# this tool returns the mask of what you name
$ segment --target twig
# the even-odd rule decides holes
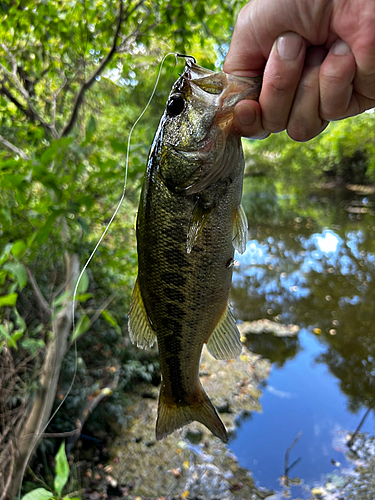
[[[59,135],[59,138],[63,137],[69,134],[73,127],[75,123],[77,116],[79,107],[83,99],[85,92],[92,86],[96,79],[101,73],[109,62],[113,56],[116,50],[116,44],[117,40],[120,30],[122,21],[123,5],[122,0],[120,0],[119,13],[117,26],[115,31],[113,43],[111,48],[109,52],[97,69],[93,73],[90,77],[81,87],[76,97],[70,117],[67,123]]]
[[[82,425],[79,419],[76,419],[76,422],[77,428],[71,431],[64,432],[58,433],[43,433],[42,436],[44,438],[59,438],[75,436],[76,434],[80,434],[82,429]]]
[[[6,87],[2,84],[0,88],[0,92],[5,96],[24,114],[30,119],[34,122],[34,117],[31,112],[16,99],[7,87]],[[5,78],[3,78],[8,80],[6,81],[10,81],[9,79]]]
[[[1,143],[7,148],[13,152],[19,155],[22,159],[26,160],[30,160],[30,157],[19,148],[11,143],[6,139],[4,137],[0,135],[0,143]]]
[[[347,443],[347,445],[350,449],[353,446],[355,439],[365,421],[368,415],[375,405],[375,397],[371,402],[370,406],[369,407],[361,420],[357,428],[353,434],[350,439]]]
[[[66,77],[64,72],[60,72],[61,75],[63,79],[63,82],[57,90],[53,93],[52,98],[52,121],[54,128],[56,124],[56,102],[57,98],[60,93],[65,87],[68,81]]]
[[[295,446],[299,439],[302,434],[301,430],[297,435],[292,444],[290,445],[286,451],[285,455],[284,470],[285,482],[285,486],[288,487],[289,485],[289,479],[288,474],[292,467],[296,465],[301,459],[302,458],[297,459],[289,468],[289,456],[291,449]]]
[[[12,480],[14,464],[14,448],[13,443],[11,440],[9,443],[10,452],[9,463],[10,463],[7,480],[5,486],[5,487],[0,497],[0,500],[4,500],[6,496]]]
[[[1,42],[0,41],[0,45],[6,53],[7,57],[11,64],[12,68],[11,72],[4,66],[0,62],[0,67],[7,75],[11,79],[15,82],[17,87],[19,91],[26,100],[29,101],[30,97],[28,92],[23,86],[17,75],[17,64],[16,60],[14,56],[11,52],[6,45]]]
[[[38,121],[46,131],[50,133],[55,138],[57,138],[57,133],[54,127],[50,124],[45,121],[39,114],[35,108],[31,100],[29,92],[24,88],[22,84],[17,75],[17,62],[14,56],[7,47],[7,46],[0,41],[0,47],[6,52],[8,60],[10,61],[12,67],[12,71],[9,71],[5,66],[0,63],[0,68],[5,74],[26,101],[28,106],[28,111],[32,114],[32,118]],[[20,109],[24,108],[20,104]],[[3,92],[4,86],[2,90]]]
[[[117,292],[114,292],[112,295],[105,300],[96,312],[92,317],[90,321],[89,328],[90,328],[99,317],[101,314],[115,298],[117,296]]]
[[[52,315],[52,311],[50,307],[44,297],[32,273],[29,267],[27,266],[26,268],[29,279],[32,287],[41,307],[44,311],[45,312],[50,316]]]
[[[119,380],[119,375],[120,373],[118,367],[114,378],[106,387],[102,389],[96,397],[89,401],[87,405],[84,409],[79,419],[80,424],[82,428],[92,412],[104,398],[112,394],[113,390],[117,387]],[[78,435],[73,435],[71,439],[67,441],[66,448],[68,453],[74,446],[78,438]]]

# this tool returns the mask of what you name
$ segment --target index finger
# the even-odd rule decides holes
[[[314,8],[311,7],[311,0],[300,0],[293,2],[289,0],[251,0],[239,13],[229,49],[224,66],[224,72],[243,76],[256,76],[262,72],[271,51],[274,41],[282,34],[290,31],[298,34],[314,45],[323,45],[327,39],[332,7],[332,2],[325,0],[314,0]]]

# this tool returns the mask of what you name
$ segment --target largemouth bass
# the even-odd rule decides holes
[[[187,58],[184,72],[173,86],[150,150],[137,218],[138,277],[134,288],[129,316],[130,339],[143,349],[158,341],[162,378],[156,427],[156,438],[161,439],[177,429],[193,421],[202,422],[215,436],[228,441],[227,431],[199,381],[199,363],[204,342],[212,355],[218,359],[235,358],[241,351],[240,336],[228,304],[228,299],[231,283],[235,249],[245,251],[247,236],[247,220],[240,203],[242,188],[244,161],[240,138],[232,126],[233,110],[236,103],[243,99],[257,99],[260,91],[260,78],[243,78],[208,70],[197,65],[192,58]]]

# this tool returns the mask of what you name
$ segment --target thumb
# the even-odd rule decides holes
[[[223,68],[224,72],[240,76],[254,77],[262,73],[269,53],[271,51],[273,40],[267,40],[264,35],[264,31],[254,29],[254,18],[252,10],[254,0],[245,6],[240,12],[238,16],[228,52]]]

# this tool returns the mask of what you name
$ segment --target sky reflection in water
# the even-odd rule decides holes
[[[319,204],[326,204],[319,217],[313,218],[306,215],[310,210],[316,213],[316,206],[305,197],[299,213],[297,208],[283,210],[267,224],[258,224],[256,216],[251,220],[252,213],[247,210],[252,238],[248,243],[246,253],[235,256],[241,265],[235,269],[233,278],[232,303],[236,317],[242,321],[251,321],[263,318],[300,325],[300,335],[293,339],[278,339],[267,334],[251,336],[249,344],[250,349],[272,360],[273,366],[270,377],[266,382],[261,400],[263,411],[242,421],[236,437],[230,445],[242,465],[250,468],[258,485],[280,490],[279,478],[284,472],[284,453],[301,430],[302,435],[290,454],[290,464],[301,456],[301,460],[291,471],[290,476],[300,476],[308,487],[305,492],[299,487],[297,496],[308,498],[311,487],[320,482],[324,475],[335,470],[332,460],[347,465],[345,439],[346,431],[354,431],[375,393],[375,316],[373,279],[375,275],[375,217],[371,212],[365,215],[355,216],[347,210],[347,206],[370,203],[367,198],[352,195],[342,200],[314,200]],[[367,419],[363,430],[374,433],[375,420],[372,413]]]

